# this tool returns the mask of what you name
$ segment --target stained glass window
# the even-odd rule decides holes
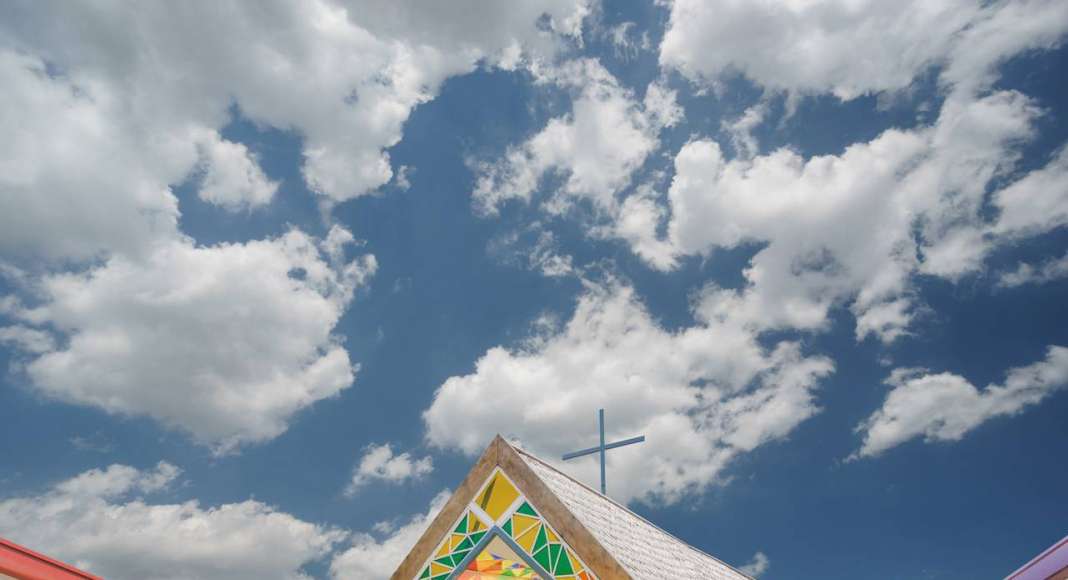
[[[494,536],[485,547],[465,568],[457,578],[461,580],[495,580],[501,578],[520,578],[528,580],[549,580],[542,577],[518,554],[499,537]]]
[[[503,473],[497,468],[476,496],[456,526],[441,543],[434,555],[422,570],[416,580],[479,580],[501,578],[524,578],[530,580],[596,580],[574,553]],[[511,539],[520,550],[513,549],[510,544],[495,535],[490,540],[484,540],[490,529]],[[487,541],[476,556],[459,569],[480,541]],[[540,576],[529,562],[534,562],[551,576],[545,577]],[[491,520],[482,521],[487,515]]]
[[[423,580],[443,580],[449,577],[452,572],[463,560],[488,531],[485,523],[469,510],[461,518],[459,522],[453,530],[441,544],[432,559],[423,570],[418,579]]]
[[[586,571],[581,562],[570,548],[566,546],[554,531],[528,502],[523,501],[502,526],[502,530],[508,535],[541,566],[557,580],[593,580],[593,575]]]

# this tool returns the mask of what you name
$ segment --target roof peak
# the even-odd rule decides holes
[[[456,523],[471,510],[478,511],[472,502],[498,469],[508,477],[525,500],[530,502],[544,519],[585,563],[588,570],[601,580],[631,579],[636,580],[654,580],[666,577],[697,578],[713,578],[717,580],[746,580],[750,577],[670,534],[618,502],[596,491],[525,449],[519,444],[514,444],[497,434],[450,499],[430,524],[393,576],[393,580],[412,580],[451,532]]]
[[[616,509],[621,510],[631,517],[636,519],[646,526],[655,530],[682,546],[702,557],[710,559],[738,574],[742,578],[750,578],[735,568],[712,555],[691,545],[635,512],[625,505],[598,491],[526,449],[513,446],[502,439],[511,448],[522,457],[535,461],[544,469],[565,479],[571,484],[598,498],[602,501],[612,504]],[[537,474],[544,482],[543,474]],[[582,521],[583,517],[576,515]],[[551,483],[545,482],[551,487]]]

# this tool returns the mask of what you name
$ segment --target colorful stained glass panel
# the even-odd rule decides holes
[[[593,580],[593,576],[589,573],[571,550],[528,502],[523,501],[502,526],[502,530],[506,533],[543,568],[552,574],[554,580]]]
[[[501,578],[524,578],[530,580],[598,580],[585,567],[572,550],[500,470],[495,470],[452,531],[442,540],[432,558],[417,577],[417,580],[485,580]],[[508,542],[494,535],[479,552],[477,556],[471,557],[474,549],[487,533],[500,533],[513,541]],[[540,576],[535,570],[539,565],[548,576]],[[482,520],[488,516],[492,521]]]
[[[493,476],[480,494],[476,497],[475,503],[480,508],[496,522],[520,495],[518,491],[499,470]]]
[[[462,517],[451,533],[442,542],[431,560],[418,576],[419,580],[443,580],[449,578],[453,571],[469,554],[474,547],[488,532],[487,526],[475,514],[468,510]]]
[[[530,566],[525,562],[523,557],[517,553],[499,537],[494,537],[478,555],[470,562],[466,568],[457,578],[461,580],[495,580],[501,578],[521,578],[527,580],[549,580],[543,578]]]

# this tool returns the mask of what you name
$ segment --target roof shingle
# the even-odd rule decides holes
[[[624,507],[561,472],[544,461],[519,448],[512,447],[516,452],[572,513],[631,575],[636,580],[656,580],[684,578],[716,580],[748,580],[750,577],[711,556],[692,547]]]

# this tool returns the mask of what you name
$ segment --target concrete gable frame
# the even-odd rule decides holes
[[[564,505],[509,444],[498,435],[493,440],[438,515],[434,519],[392,576],[392,580],[414,580],[440,543],[444,540],[495,469],[499,468],[563,540],[585,564],[590,572],[601,580],[629,580],[631,577],[618,562],[594,537]],[[486,542],[492,534],[492,530],[482,539]],[[498,535],[507,540],[506,535],[497,531]],[[471,554],[477,554],[477,550],[472,550]]]

